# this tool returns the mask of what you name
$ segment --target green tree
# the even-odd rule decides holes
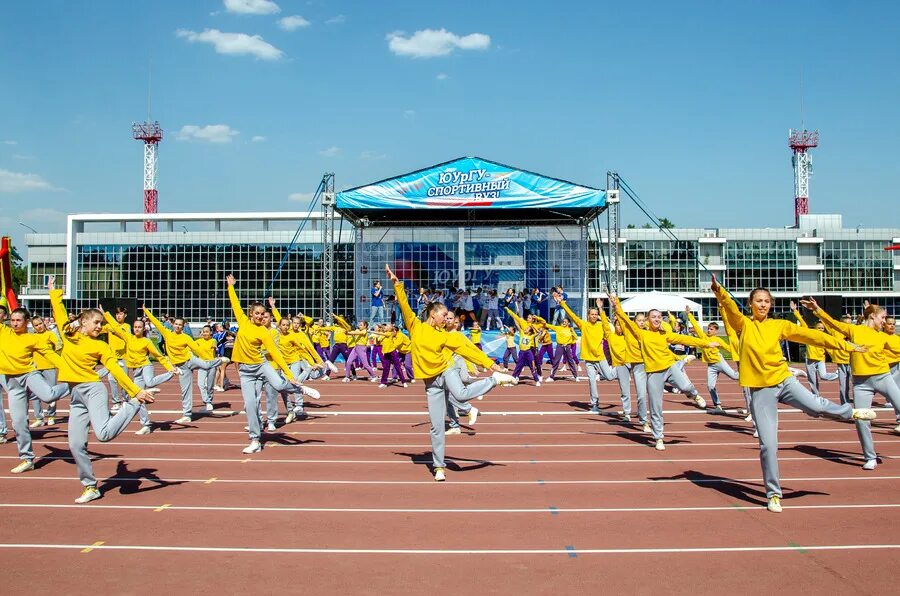
[[[661,218],[660,221],[660,229],[669,229],[674,228],[676,227],[674,223],[672,223],[669,219],[665,218]]]
[[[11,252],[10,257],[12,284],[13,289],[16,294],[19,294],[21,287],[27,284],[27,269],[23,265],[23,261],[15,246],[11,246]]]

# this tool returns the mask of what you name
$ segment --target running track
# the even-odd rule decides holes
[[[312,416],[266,436],[264,451],[248,457],[240,452],[247,442],[239,390],[216,394],[217,411],[186,426],[168,424],[146,437],[134,436],[138,419],[115,442],[90,445],[104,498],[82,507],[71,503],[81,490],[68,451],[64,424],[34,431],[38,470],[17,477],[7,472],[17,461],[14,441],[0,447],[0,556],[6,593],[28,593],[38,584],[65,594],[225,591],[237,594],[270,591],[355,594],[479,593],[483,594],[646,593],[774,593],[788,588],[794,594],[887,594],[895,589],[894,561],[900,553],[900,438],[892,433],[893,413],[880,409],[874,438],[883,462],[874,472],[864,472],[853,425],[810,418],[785,409],[780,420],[780,454],[785,513],[768,514],[752,426],[737,414],[711,415],[697,410],[676,394],[665,397],[667,451],[657,453],[637,427],[624,426],[613,416],[587,414],[587,385],[566,380],[537,387],[498,388],[478,403],[483,415],[467,434],[448,437],[448,480],[436,484],[429,473],[430,451],[422,385],[381,390],[369,383],[316,382],[324,397],[307,410]],[[176,382],[166,384],[151,414],[158,425],[179,417]],[[724,379],[719,389],[727,407],[744,406],[736,384]],[[614,384],[604,383],[600,393],[610,415],[619,407]],[[687,370],[705,396],[705,369],[697,362]],[[834,399],[837,385],[825,382],[826,394]]]

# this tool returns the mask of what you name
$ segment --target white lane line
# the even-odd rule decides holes
[[[447,486],[514,485],[518,486],[567,485],[687,484],[750,483],[759,484],[763,482],[763,478],[703,478],[691,479],[673,478],[626,480],[531,480],[489,481],[457,480],[458,476],[451,472],[454,481],[442,484],[434,482],[429,474],[424,480],[341,480],[319,479],[315,480],[289,479],[225,479],[217,476],[216,484],[224,483],[239,484],[297,484],[320,485],[394,485]],[[834,482],[857,481],[887,481],[900,480],[900,476],[854,476],[852,477],[797,477],[781,478],[781,482]],[[15,476],[0,476],[0,480],[35,481],[62,481],[71,483],[75,480],[75,476],[54,476],[17,475]],[[163,478],[160,482],[205,483],[210,478]],[[112,477],[107,480],[121,482],[141,482],[147,479],[130,477]]]
[[[361,554],[394,555],[584,555],[693,554],[767,552],[795,552],[800,554],[811,551],[899,550],[900,544],[806,545],[789,545],[745,547],[646,548],[630,548],[602,549],[585,548],[523,549],[426,549],[302,548],[224,547],[149,545],[73,544],[0,543],[0,548],[12,549],[83,550],[89,548],[94,552],[107,551],[139,551],[268,554],[302,554],[357,555]]]
[[[503,444],[453,443],[449,448],[456,449],[480,449],[485,448],[498,449],[581,448],[607,449],[605,448],[647,449],[651,442],[648,434],[646,441],[639,443],[555,443]],[[431,443],[391,444],[353,444],[317,443],[313,442],[294,445],[279,444],[275,439],[267,439],[263,437],[263,445],[268,448],[313,448],[396,449],[431,449]],[[174,442],[140,441],[115,440],[114,444],[155,448],[160,447],[228,447],[237,448],[246,446],[246,442],[222,443]],[[679,449],[687,447],[745,447],[758,448],[759,444],[755,439],[741,442],[667,443],[667,449]],[[816,445],[859,445],[859,440],[841,440],[839,441],[816,441]],[[68,441],[45,441],[37,440],[36,443],[44,445],[59,445],[68,446]],[[779,447],[784,450],[786,445],[793,445],[792,441],[781,441]],[[305,433],[298,436],[310,436]]]
[[[164,511],[237,512],[338,513],[421,514],[446,513],[450,514],[459,513],[513,514],[602,513],[695,512],[742,511],[768,512],[763,505],[746,505],[720,506],[620,508],[561,508],[555,507],[492,509],[466,508],[418,508],[414,509],[388,508],[334,508],[268,507],[194,506],[183,506],[168,504]],[[0,503],[0,509],[78,509],[84,511],[99,509],[110,510],[130,510],[157,511],[161,508],[157,505],[105,505],[91,504],[88,508],[81,505],[69,504]],[[900,504],[880,504],[871,504],[790,505],[790,510],[859,509],[887,509],[900,508]]]

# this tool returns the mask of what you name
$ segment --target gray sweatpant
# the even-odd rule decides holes
[[[852,391],[853,378],[849,364],[837,364],[837,370],[839,385],[840,404],[850,403],[850,398]]]
[[[204,404],[211,404],[213,401],[213,396],[215,383],[216,371],[200,368],[197,373],[197,385],[200,391],[201,397]]]
[[[38,370],[20,375],[12,375],[0,376],[0,383],[7,396],[13,428],[16,434],[16,440],[20,459],[30,461],[34,459],[30,429],[28,424],[29,392],[45,403],[52,403],[69,393],[69,387],[65,384],[50,386]]]
[[[662,371],[647,373],[647,390],[649,399],[650,421],[654,439],[662,439],[664,435],[663,400],[664,387],[667,381],[676,387],[689,397],[693,397],[700,394],[683,371],[684,365],[677,362],[667,369]]]
[[[289,364],[289,368],[296,379],[302,383],[309,379],[313,367],[306,360],[300,360]],[[293,393],[294,404],[293,407],[295,414],[300,415],[304,414],[304,399],[302,393]],[[282,391],[281,396],[284,401],[286,408],[290,407],[288,393]],[[267,416],[268,414],[268,402],[267,400]]]
[[[607,381],[617,379],[617,375],[605,360],[601,361],[585,361],[584,362],[587,375],[591,406],[596,407],[599,403],[599,393],[597,385],[598,378]],[[630,401],[626,413],[630,413]]]
[[[106,386],[99,382],[69,384],[72,396],[68,426],[68,434],[70,450],[77,467],[80,480],[83,486],[96,486],[97,482],[93,472],[92,464],[87,448],[89,427],[93,429],[95,437],[102,442],[110,441],[123,432],[138,411],[138,401],[126,400],[114,415],[110,415]]]
[[[751,388],[750,411],[759,435],[760,459],[767,497],[782,496],[777,456],[778,444],[777,430],[778,420],[777,405],[781,402],[798,409],[813,417],[826,416],[838,419],[848,420],[852,418],[853,407],[849,404],[838,405],[812,393],[801,385],[792,375],[781,383],[771,387]]]
[[[250,440],[259,440],[261,433],[260,402],[263,386],[268,383],[276,393],[280,391],[293,392],[300,392],[301,388],[289,382],[267,362],[259,364],[252,364],[238,363],[242,396],[244,401],[244,407],[248,422]],[[268,419],[274,422],[274,417]]]
[[[484,395],[497,385],[493,377],[488,377],[475,382],[467,386],[463,382],[456,367],[452,366],[438,376],[424,380],[428,410],[431,424],[430,436],[431,437],[433,468],[445,468],[444,460],[445,446],[444,424],[448,396],[452,395],[457,401],[466,402],[480,395]]]
[[[896,411],[900,410],[900,390],[890,372],[877,375],[861,376],[853,376],[853,385],[854,407],[858,409],[871,408],[874,394],[878,393],[889,401]],[[856,420],[855,423],[865,460],[871,460],[877,457],[871,432],[871,421]]]
[[[220,359],[206,360],[202,360],[194,356],[189,360],[174,366],[181,369],[182,373],[179,377],[179,382],[182,400],[182,416],[191,418],[193,402],[192,388],[193,384],[193,371],[198,369],[205,370],[215,369],[223,363]]]
[[[8,428],[6,420],[5,408],[3,405],[3,393],[4,392],[0,391],[0,436],[4,436],[8,433]],[[5,375],[0,375],[0,387],[5,383]]]
[[[477,398],[477,395],[465,400],[459,399],[448,392],[447,395],[447,413],[449,420],[449,427],[454,428],[459,427],[459,414],[468,414],[472,407],[470,403],[471,399]],[[453,354],[453,366],[458,372],[460,379],[464,386],[470,385],[480,379],[470,376],[465,360],[457,354]]]
[[[106,377],[110,387],[110,393],[113,403],[116,404],[127,400],[127,396],[116,380],[111,374]],[[121,369],[125,370],[126,366],[124,359],[119,359],[117,363]]]
[[[40,420],[44,419],[43,403],[40,399],[29,392],[31,405],[34,412],[35,419]],[[49,369],[37,370],[50,386],[56,385],[58,372],[55,368]],[[56,417],[56,401],[47,405],[46,415],[49,417]]]
[[[819,380],[828,381],[838,380],[839,376],[839,372],[828,373],[824,361],[818,361],[806,360],[806,370],[808,378],[808,382],[812,391],[815,395],[819,395]]]
[[[719,405],[720,402],[716,388],[717,380],[719,374],[724,374],[733,380],[738,380],[738,373],[733,370],[723,359],[713,364],[708,364],[707,373],[707,383],[709,392],[714,405]]]
[[[148,389],[156,387],[168,381],[174,376],[173,372],[166,372],[160,375],[154,376],[154,369],[153,365],[149,364],[145,366],[137,369],[127,369],[128,374],[132,376],[135,383],[140,389]],[[140,404],[139,409],[139,416],[142,426],[151,426],[151,422],[146,404]]]
[[[616,368],[616,370],[624,412],[630,415],[631,409],[631,401],[630,376],[633,376],[635,384],[637,396],[638,417],[641,424],[647,423],[647,377],[643,363],[627,363]]]

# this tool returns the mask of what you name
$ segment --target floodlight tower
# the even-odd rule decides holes
[[[132,123],[133,139],[144,141],[144,180],[143,184],[144,192],[144,214],[156,214],[158,207],[157,179],[157,167],[158,145],[163,137],[163,132],[158,121],[148,121],[141,123]],[[144,232],[157,232],[157,222],[153,220],[144,220]]]
[[[812,172],[812,160],[808,150],[817,147],[819,138],[819,131],[796,130],[792,129],[789,132],[789,145],[793,152],[792,161],[794,172],[795,210],[795,226],[799,227],[799,215],[809,214],[809,177]]]

